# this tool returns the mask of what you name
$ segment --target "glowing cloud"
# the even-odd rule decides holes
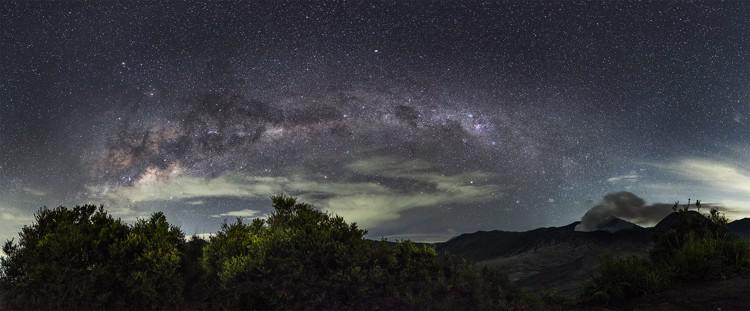
[[[373,226],[386,221],[397,219],[403,211],[415,208],[441,206],[447,204],[464,204],[482,202],[497,198],[502,195],[500,186],[486,182],[492,175],[481,172],[473,172],[451,175],[446,175],[435,172],[432,165],[426,161],[416,160],[405,161],[395,157],[378,157],[354,162],[345,167],[357,176],[382,177],[397,180],[399,184],[421,185],[418,189],[404,188],[397,185],[373,182],[318,180],[305,175],[286,177],[248,176],[237,173],[229,173],[213,178],[205,178],[176,174],[165,174],[153,172],[131,185],[111,188],[101,187],[90,187],[90,192],[119,204],[134,204],[146,202],[173,200],[183,200],[193,205],[201,198],[216,198],[229,197],[249,199],[267,198],[272,194],[285,192],[299,197],[320,207],[366,226]],[[246,209],[227,213],[213,215],[210,217],[250,217],[258,215],[258,211]]]
[[[255,216],[260,216],[261,212],[256,210],[248,209],[241,209],[243,210],[231,211],[227,212],[213,215],[210,216],[216,218],[229,217],[250,218],[255,218]]]
[[[667,164],[660,164],[655,166],[683,178],[687,182],[683,182],[678,185],[670,183],[650,183],[647,188],[664,191],[677,192],[693,189],[698,189],[702,195],[710,196],[701,198],[715,203],[722,206],[724,210],[730,218],[740,218],[750,216],[750,171],[733,164],[720,161],[704,159],[685,159]]]

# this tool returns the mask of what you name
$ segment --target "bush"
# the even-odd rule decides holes
[[[209,278],[218,284],[218,292],[214,304],[222,308],[239,309],[289,310],[310,309],[347,310],[397,310],[410,309],[453,310],[457,309],[480,310],[507,309],[505,290],[508,284],[497,272],[477,270],[464,259],[453,257],[438,257],[434,247],[405,241],[397,243],[371,241],[364,239],[365,231],[352,224],[348,224],[340,217],[328,215],[290,197],[276,196],[272,199],[275,211],[267,220],[254,220],[250,225],[239,220],[231,224],[225,224],[204,249],[203,262]]]
[[[609,303],[642,296],[647,294],[656,292],[664,288],[667,284],[667,280],[653,264],[647,259],[634,256],[619,258],[604,257],[601,262],[601,266],[599,272],[584,288],[582,296],[583,301],[601,303]]]
[[[225,223],[217,234],[208,241],[195,238],[185,242],[183,232],[168,223],[164,214],[158,213],[129,225],[113,218],[100,207],[82,206],[39,210],[34,224],[23,228],[18,242],[8,241],[3,248],[7,256],[0,261],[0,284],[5,295],[4,309],[172,309],[323,310],[505,310],[523,303],[504,276],[493,270],[478,270],[463,258],[437,255],[433,246],[407,242],[370,241],[364,238],[366,231],[346,222],[340,217],[327,214],[287,196],[276,196],[272,198],[274,211],[267,220],[257,219],[247,224],[239,219],[232,224]]]
[[[667,231],[659,233],[656,237],[656,243],[650,254],[651,259],[656,263],[665,265],[669,265],[669,261],[675,254],[679,250],[687,243],[697,239],[712,239],[721,240],[730,238],[728,230],[726,226],[727,220],[724,216],[715,209],[712,209],[708,217],[693,211],[681,211],[669,216],[676,220]]]
[[[180,264],[183,237],[179,229],[169,226],[163,214],[157,213],[147,220],[140,220],[132,227],[125,224],[118,219],[114,219],[100,207],[85,205],[69,209],[62,207],[51,209],[41,209],[35,216],[35,223],[22,229],[17,244],[12,240],[5,243],[3,250],[8,255],[0,260],[0,284],[5,295],[5,304],[14,309],[83,309],[154,308],[178,305],[181,300],[182,282],[177,270]]]
[[[705,216],[695,212],[687,211],[677,212],[676,222],[666,231],[657,236],[655,245],[650,254],[650,259],[631,257],[617,259],[603,258],[600,272],[585,286],[581,299],[588,302],[607,303],[636,297],[664,289],[668,285],[680,281],[704,281],[725,278],[735,274],[750,271],[750,245],[745,241],[731,235],[726,227],[727,219],[713,208],[709,215]]]
[[[139,219],[130,229],[126,239],[120,244],[110,245],[111,252],[122,260],[121,266],[127,274],[119,276],[124,282],[131,297],[127,302],[129,307],[138,307],[147,308],[157,306],[176,306],[182,303],[183,280],[179,270],[183,259],[183,252],[185,241],[183,233],[176,227],[170,225],[163,213],[157,212],[147,219]]]
[[[520,291],[514,295],[519,299],[512,304],[517,310],[547,310],[551,311],[556,310],[569,310],[574,302],[565,296],[561,295],[554,290],[536,290],[532,292],[526,291]]]
[[[330,216],[292,198],[283,196],[273,197],[275,212],[266,220],[257,219],[247,225],[240,220],[232,224],[225,224],[204,249],[203,264],[211,279],[220,284],[220,304],[227,308],[283,309],[336,308],[350,300],[356,298],[357,287],[350,283],[356,280],[359,267],[356,263],[366,257],[364,231],[345,223],[341,217]]]
[[[722,278],[748,270],[750,263],[750,248],[746,242],[730,234],[727,228],[727,218],[715,209],[712,209],[709,214],[705,216],[695,212],[682,212],[678,213],[680,221],[667,231],[657,237],[657,242],[650,256],[653,262],[669,273],[672,279],[688,281],[702,281]]]
[[[747,270],[750,265],[750,250],[744,241],[732,238],[700,237],[689,235],[684,244],[674,252],[669,264],[668,269],[674,278],[682,280],[697,281],[725,278],[730,275],[740,273]]]

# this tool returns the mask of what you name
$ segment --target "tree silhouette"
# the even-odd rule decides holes
[[[518,303],[516,292],[508,290],[510,284],[500,273],[487,269],[478,270],[464,259],[447,255],[439,256],[433,246],[409,242],[374,241],[365,239],[366,231],[344,221],[341,217],[325,213],[292,197],[281,195],[272,197],[274,212],[266,219],[255,219],[248,223],[240,219],[226,224],[208,241],[196,238],[186,241],[182,232],[168,223],[165,215],[159,212],[129,225],[111,216],[101,207],[88,205],[71,208],[40,209],[33,224],[23,227],[17,242],[8,240],[3,249],[8,255],[0,260],[0,286],[4,295],[2,307],[10,309],[194,309],[304,310],[395,310],[435,309],[446,310],[490,310],[505,309],[512,303]]]
[[[257,219],[248,224],[239,219],[233,223],[224,225],[205,248],[203,262],[212,279],[219,285],[218,303],[222,308],[295,310],[299,309],[364,310],[418,309],[433,306],[449,309],[469,309],[498,308],[505,305],[504,289],[508,284],[502,282],[491,272],[481,272],[474,269],[466,261],[455,258],[440,259],[433,247],[409,242],[392,243],[364,240],[365,231],[352,224],[347,224],[341,217],[329,215],[291,197],[280,195],[272,198],[274,211],[267,220]]]
[[[17,243],[12,240],[5,243],[3,250],[7,255],[0,263],[2,274],[1,284],[8,305],[14,308],[31,309],[79,309],[156,308],[178,304],[181,299],[182,282],[177,271],[181,258],[182,234],[178,229],[169,226],[163,214],[157,213],[147,220],[140,220],[132,227],[106,213],[101,206],[85,205],[70,209],[62,207],[52,209],[42,208],[35,216],[35,223],[22,229]]]

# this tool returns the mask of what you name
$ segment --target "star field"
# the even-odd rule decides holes
[[[649,202],[671,202],[693,196],[723,207],[732,218],[750,215],[750,171],[747,152],[750,109],[750,5],[740,2],[495,2],[309,1],[235,2],[109,2],[105,3],[14,1],[0,3],[0,234],[8,237],[31,218],[37,207],[90,202],[105,204],[115,215],[129,220],[161,209],[188,233],[213,232],[226,217],[262,217],[269,212],[268,196],[285,191],[367,227],[372,237],[405,237],[420,240],[440,240],[462,232],[493,229],[517,230],[573,222],[610,192],[631,191]]]

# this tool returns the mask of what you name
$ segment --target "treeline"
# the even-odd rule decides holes
[[[130,224],[114,218],[101,207],[88,205],[71,208],[41,209],[35,216],[35,221],[22,229],[18,239],[6,242],[2,250],[7,254],[0,263],[0,281],[3,307],[14,309],[213,309],[275,310],[500,310],[517,308],[520,304],[519,292],[511,288],[506,278],[492,270],[479,270],[461,258],[438,256],[432,246],[403,242],[370,241],[364,238],[365,231],[337,216],[327,214],[287,196],[272,197],[274,212],[266,219],[256,219],[248,223],[239,220],[224,224],[219,232],[208,240],[193,237],[187,241],[179,228],[168,223],[164,214],[159,212]]]

